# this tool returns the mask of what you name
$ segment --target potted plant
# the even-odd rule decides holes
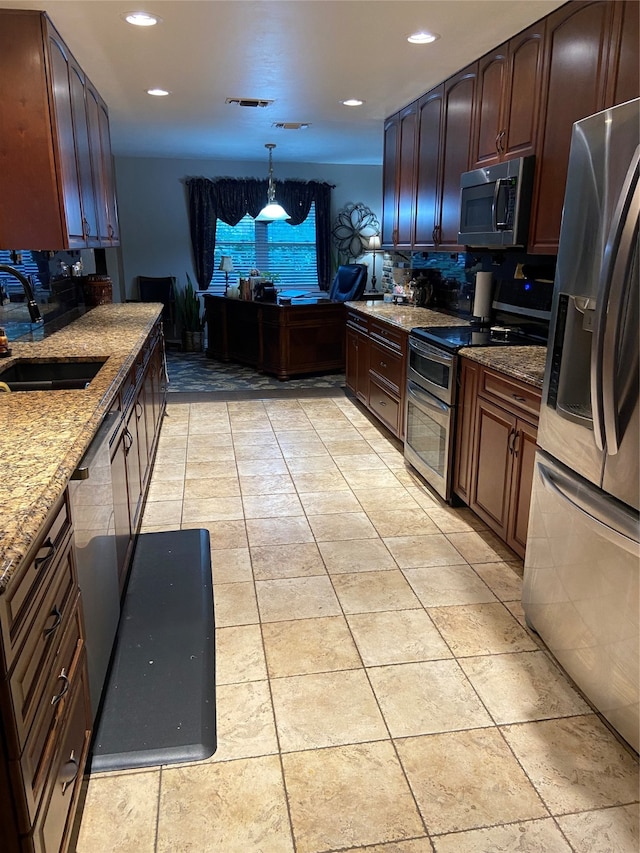
[[[183,288],[177,290],[175,298],[177,315],[181,330],[183,351],[192,352],[201,350],[202,322],[200,315],[200,306],[195,289],[188,273],[186,273],[187,285]]]

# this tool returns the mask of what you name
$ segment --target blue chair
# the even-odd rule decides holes
[[[346,264],[338,267],[337,272],[329,292],[329,299],[334,302],[356,301],[360,299],[365,290],[367,282],[367,266],[364,264]]]

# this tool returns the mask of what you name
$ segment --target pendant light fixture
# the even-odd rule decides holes
[[[269,151],[269,171],[267,197],[267,204],[260,212],[254,221],[265,221],[263,222],[288,220],[291,218],[281,205],[275,200],[275,187],[273,179],[272,150],[277,146],[271,142],[264,145]]]

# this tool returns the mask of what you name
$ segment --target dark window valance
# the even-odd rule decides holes
[[[205,289],[209,286],[214,270],[214,258],[217,218],[234,227],[247,214],[255,218],[266,203],[268,180],[223,178],[209,179],[200,177],[187,179],[190,229],[195,270],[199,288]],[[275,181],[276,197],[289,214],[291,225],[300,225],[308,216],[311,205],[315,201],[316,229],[316,245],[319,287],[324,290],[329,290],[331,274],[330,208],[332,185],[325,182],[294,180]]]

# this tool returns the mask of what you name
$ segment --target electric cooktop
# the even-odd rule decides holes
[[[411,331],[411,336],[432,344],[435,344],[449,351],[456,351],[464,347],[487,346],[523,345],[545,345],[546,341],[543,337],[528,333],[520,327],[512,327],[496,325],[489,327],[468,326],[415,327]]]

